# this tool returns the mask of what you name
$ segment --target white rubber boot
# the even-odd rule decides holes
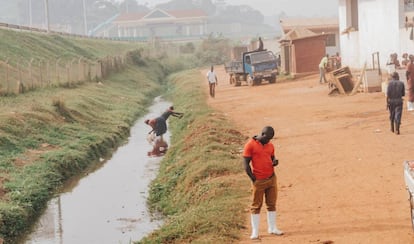
[[[260,214],[251,214],[251,219],[252,233],[250,237],[250,239],[258,239],[259,237],[259,228],[260,218]]]
[[[283,235],[283,231],[282,231],[277,228],[276,221],[276,212],[274,211],[268,211],[267,214],[268,229],[268,233],[278,235]]]

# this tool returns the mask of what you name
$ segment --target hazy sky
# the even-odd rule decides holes
[[[277,15],[283,11],[289,16],[337,16],[338,8],[338,0],[226,0],[227,5],[248,5],[262,12],[264,16]],[[141,4],[148,3],[151,7],[159,3],[169,2],[169,0],[137,0],[137,2]]]
[[[249,5],[258,10],[262,12],[265,16],[274,15],[278,15],[281,11],[285,12],[289,16],[328,16],[337,15],[338,9],[338,0],[226,0],[227,4],[232,5],[240,5],[242,4]]]

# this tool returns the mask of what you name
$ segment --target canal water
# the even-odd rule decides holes
[[[156,177],[161,157],[148,157],[146,153],[153,148],[146,140],[146,135],[151,129],[144,121],[148,118],[154,118],[159,116],[172,104],[157,97],[149,109],[149,113],[137,121],[131,129],[131,135],[126,144],[118,148],[111,158],[102,162],[101,167],[70,184],[56,197],[49,201],[47,208],[37,223],[34,230],[23,243],[30,244],[118,244],[131,243],[139,240],[157,228],[162,224],[162,220],[153,217],[149,212],[146,204],[150,182]],[[164,137],[169,144],[169,131]]]

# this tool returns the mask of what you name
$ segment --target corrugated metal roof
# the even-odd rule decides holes
[[[281,41],[288,41],[302,39],[306,38],[320,36],[324,34],[318,34],[311,31],[310,30],[303,27],[295,27],[295,28],[291,30],[283,36],[280,40]]]
[[[331,18],[288,18],[280,19],[280,24],[284,32],[291,30],[296,27],[304,27],[311,30],[314,29],[324,29],[335,28],[339,28],[339,21],[337,17],[333,17]]]

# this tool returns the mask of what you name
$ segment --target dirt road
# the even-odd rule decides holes
[[[319,84],[317,75],[298,80],[251,87],[245,86],[233,87],[229,84],[227,75],[222,67],[217,66],[216,71],[220,82],[216,92],[216,98],[209,98],[208,102],[212,107],[225,113],[239,131],[248,136],[258,134],[265,125],[272,125],[276,131],[275,147],[279,165],[275,170],[278,178],[279,194],[277,205],[278,227],[286,233],[282,236],[270,236],[266,231],[265,207],[262,210],[260,228],[261,243],[414,243],[414,233],[411,227],[408,197],[403,178],[403,160],[414,159],[414,113],[408,112],[404,109],[401,128],[401,136],[390,133],[388,115],[385,105],[385,97],[383,93],[359,93],[353,96],[328,96],[328,86]],[[250,215],[246,210],[246,230],[240,243],[250,243]],[[248,210],[248,202],[240,206]]]

